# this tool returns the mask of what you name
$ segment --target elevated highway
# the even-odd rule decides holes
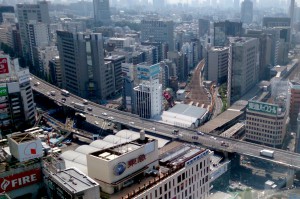
[[[187,142],[198,143],[209,148],[221,151],[260,158],[278,164],[285,166],[291,169],[300,169],[300,154],[292,152],[260,145],[238,140],[214,135],[214,137],[208,134],[198,135],[195,130],[177,127],[151,120],[143,119],[136,115],[113,109],[110,109],[95,103],[88,101],[88,105],[85,105],[85,110],[77,110],[89,115],[90,118],[95,121],[100,118],[106,120],[130,126],[136,129],[143,129],[146,131],[171,138],[171,139],[176,138]],[[70,93],[68,97],[61,95],[61,89],[54,86],[32,75],[31,77],[32,86],[33,90],[64,106],[66,106],[74,109],[74,103],[83,103],[83,99]],[[264,149],[274,150],[274,158],[271,159],[260,156],[260,151]],[[180,131],[175,136],[173,131],[175,129]],[[50,95],[51,91],[55,91],[55,95]],[[63,103],[62,98],[67,98]],[[92,110],[88,111],[87,107],[88,107]],[[39,81],[39,85],[35,83]]]

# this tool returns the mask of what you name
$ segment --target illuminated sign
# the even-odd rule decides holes
[[[210,150],[206,150],[206,151],[200,154],[189,160],[185,163],[185,166],[189,166],[193,164],[200,159],[207,155],[208,155],[209,151]]]
[[[5,177],[0,179],[0,191],[3,192],[7,192],[24,187],[30,185],[34,184],[41,181],[42,177],[41,176],[41,170],[39,169],[34,169],[36,170],[32,170],[16,174]]]
[[[126,163],[125,162],[121,162],[117,164],[113,169],[114,175],[118,176],[122,174],[126,169]]]
[[[134,158],[128,161],[128,168],[129,168],[139,163],[144,161],[145,159],[146,161],[146,156],[143,154],[141,155],[136,158]]]
[[[8,64],[7,58],[0,58],[0,74],[5,74],[9,73]]]
[[[8,95],[7,88],[5,87],[0,87],[0,97],[5,96],[7,96]]]
[[[276,115],[277,115],[278,107],[278,105],[271,104],[259,102],[249,101],[248,105],[248,109],[251,111],[255,111],[269,114]]]

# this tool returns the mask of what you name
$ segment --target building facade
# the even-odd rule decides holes
[[[23,56],[28,59],[30,58],[30,47],[27,29],[27,23],[28,23],[33,20],[39,22],[47,24],[50,24],[50,20],[48,8],[48,2],[46,1],[40,1],[36,4],[17,4],[17,16],[19,25],[22,48],[22,50]]]
[[[241,4],[241,21],[244,23],[248,24],[252,23],[253,19],[253,2],[250,0],[244,0]]]
[[[141,25],[141,41],[146,41],[150,39],[151,40],[158,42],[164,42],[168,44],[169,51],[175,50],[174,49],[174,25],[173,21],[152,20],[151,20],[142,20]]]
[[[290,103],[290,108],[289,112],[290,122],[291,128],[295,130],[297,127],[297,119],[300,109],[300,84],[297,82],[290,82]]]
[[[249,102],[246,113],[246,140],[270,146],[277,147],[281,146],[285,137],[286,132],[286,128],[288,120],[288,115],[286,110],[282,108],[275,104],[264,103],[260,102],[250,101]]]
[[[237,22],[227,21],[228,20],[220,22],[215,22],[214,25],[214,40],[213,45],[216,46],[224,46],[228,44],[229,44],[228,36],[229,37],[237,37],[242,35],[243,31],[242,26],[242,22]]]
[[[237,37],[235,38],[230,38],[229,56],[228,63],[228,71],[227,90],[228,94],[227,95],[228,104],[231,104],[238,100],[258,82],[259,72],[259,44],[258,39],[254,38],[243,38]]]
[[[106,99],[106,98],[115,93],[115,81],[113,80],[114,76],[114,65],[109,61],[104,61],[104,55],[102,33],[79,33],[75,34],[67,31],[57,31],[58,39],[57,37],[60,61],[61,65],[62,81],[62,87],[72,93],[87,99],[95,101]]]
[[[217,83],[221,84],[227,81],[228,69],[228,55],[229,51],[228,47],[223,47],[217,48],[219,47],[214,47],[210,49],[209,49],[207,53],[206,64],[205,68],[206,67],[205,71],[207,71],[207,80],[216,82]]]
[[[20,70],[17,59],[11,61],[8,55],[0,55],[0,61],[4,68],[0,70],[0,128],[0,132],[4,135],[13,131],[26,127],[34,124],[35,120],[36,107],[35,106],[31,85],[29,77],[30,77],[29,70],[25,69]]]
[[[109,0],[93,0],[94,14],[94,19],[97,27],[98,26],[105,25],[109,25],[111,22],[110,3]]]

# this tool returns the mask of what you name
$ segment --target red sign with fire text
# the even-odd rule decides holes
[[[0,192],[7,192],[20,188],[30,185],[34,184],[41,181],[42,177],[41,176],[41,170],[39,169],[35,169],[33,170],[32,170],[20,173],[2,178],[0,180]]]
[[[136,158],[134,158],[128,161],[128,168],[134,166],[134,165],[144,161],[145,159],[146,161],[146,157],[144,154],[139,156]]]
[[[7,58],[0,58],[0,74],[5,74],[9,73],[8,65],[8,61]]]

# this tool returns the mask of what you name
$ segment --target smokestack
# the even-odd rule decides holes
[[[142,130],[140,132],[140,139],[141,141],[145,141],[145,132],[146,131]]]

